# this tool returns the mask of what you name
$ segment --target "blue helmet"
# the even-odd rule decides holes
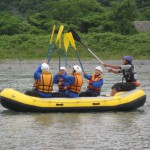
[[[130,63],[132,63],[132,57],[130,56],[123,56],[125,57],[121,57],[125,60],[126,60]]]

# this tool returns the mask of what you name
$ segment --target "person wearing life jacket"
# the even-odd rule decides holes
[[[59,77],[58,80],[58,86],[59,92],[65,92],[66,90],[64,84],[64,82],[63,78]],[[61,74],[67,75],[67,71],[65,67],[60,67]]]
[[[52,93],[52,97],[58,97],[59,95],[59,93],[65,93],[66,91],[63,78],[59,75],[58,74],[55,82],[55,84],[59,85],[58,86],[58,92],[54,92]],[[61,68],[60,66],[60,70],[61,74],[67,75],[68,73],[67,74],[67,69],[66,68],[62,66]]]
[[[136,87],[140,86],[140,83],[137,82],[137,77],[135,69],[133,64],[132,63],[132,57],[130,56],[126,56],[122,57],[122,65],[118,65],[104,64],[106,63],[102,64],[106,67],[110,67],[108,68],[108,72],[116,73],[116,74],[120,73],[124,73],[123,74],[122,82],[120,83],[116,83],[116,84],[112,86],[112,90],[110,94],[110,96],[114,96],[117,92],[124,91],[129,91],[135,89],[136,89]],[[124,80],[125,78],[125,82],[123,82]]]
[[[34,80],[33,90],[31,91],[27,91],[24,93],[31,96],[40,97],[45,97],[43,98],[51,97],[52,95],[53,85],[56,81],[54,80],[56,80],[56,76],[54,76],[50,73],[49,69],[49,65],[46,63],[44,63],[38,67],[34,74],[34,78],[35,82]]]
[[[97,66],[95,69],[95,70],[94,74],[90,75],[92,74],[88,74],[84,73],[85,80],[86,78],[88,82],[88,85],[86,91],[87,92],[81,92],[79,96],[82,97],[95,97],[100,95],[101,89],[103,85],[103,79],[102,74],[103,70],[101,66]]]
[[[59,97],[70,97],[72,98],[79,97],[79,94],[81,90],[81,88],[83,84],[83,79],[81,75],[81,71],[82,71],[80,67],[78,65],[74,65],[76,66],[73,66],[72,75],[66,75],[65,73],[59,72],[58,74],[60,75],[64,82],[65,93],[59,93]]]

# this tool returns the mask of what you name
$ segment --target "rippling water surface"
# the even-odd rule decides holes
[[[111,112],[89,113],[24,113],[14,112],[6,109],[0,106],[0,150],[61,150],[150,150],[150,100],[149,96],[150,86],[150,61],[135,61],[138,78],[141,83],[141,88],[145,91],[147,96],[147,100],[146,104],[142,107],[134,111],[128,112]],[[38,61],[4,61],[0,63],[1,72],[0,70],[0,90],[4,88],[13,88],[22,92],[26,91],[27,89],[31,89],[33,82],[33,74],[38,65],[42,62]],[[110,87],[115,83],[121,80],[122,76],[109,73],[104,69],[104,74],[103,74],[105,82],[103,87],[102,94],[108,94],[110,91]],[[99,64],[95,61],[90,62],[83,62],[84,67],[86,72],[92,73],[94,67]],[[57,73],[58,67],[58,62],[51,62],[50,67],[53,74]],[[78,64],[78,62],[70,62],[68,70],[72,68],[73,65]],[[106,61],[114,64],[121,63],[121,61]],[[86,81],[84,84],[83,91],[86,87]],[[57,90],[57,86],[55,86],[53,90]]]

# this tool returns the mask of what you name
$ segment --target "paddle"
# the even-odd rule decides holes
[[[61,61],[61,36],[59,39],[59,50],[58,48],[59,52],[59,69],[60,71]]]
[[[58,32],[54,46],[52,50],[52,52],[48,60],[48,64],[50,60],[52,56],[52,53],[53,55],[55,48],[56,50],[56,45],[61,36],[62,32],[64,28],[64,27],[65,26],[61,25]]]
[[[62,32],[64,28],[64,27],[65,26],[61,25],[58,32],[55,43],[57,43],[61,36]]]
[[[78,53],[76,49],[75,42],[73,36],[71,32],[69,32],[68,35],[70,42],[76,53],[76,55],[78,59],[80,64],[83,71],[84,73],[84,68],[83,67]]]
[[[54,33],[55,29],[56,26],[54,25],[52,30],[51,37],[49,42],[48,49],[46,54],[46,58],[44,62],[47,62],[49,53],[50,53],[50,49],[52,45],[51,45]]]
[[[103,61],[98,58],[85,44],[81,42],[81,39],[77,33],[72,29],[71,29],[67,32],[71,32],[73,36],[74,39],[82,44],[94,57],[102,64],[103,64]]]
[[[67,51],[70,43],[68,35],[68,33],[65,33],[64,36],[64,45],[66,53],[65,58],[65,66],[69,65],[68,64],[68,55]]]

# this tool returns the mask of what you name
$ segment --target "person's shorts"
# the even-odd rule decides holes
[[[136,85],[131,83],[124,83],[120,82],[122,83],[117,83],[112,86],[112,89],[114,89],[118,92],[123,91],[128,91],[136,89]]]

